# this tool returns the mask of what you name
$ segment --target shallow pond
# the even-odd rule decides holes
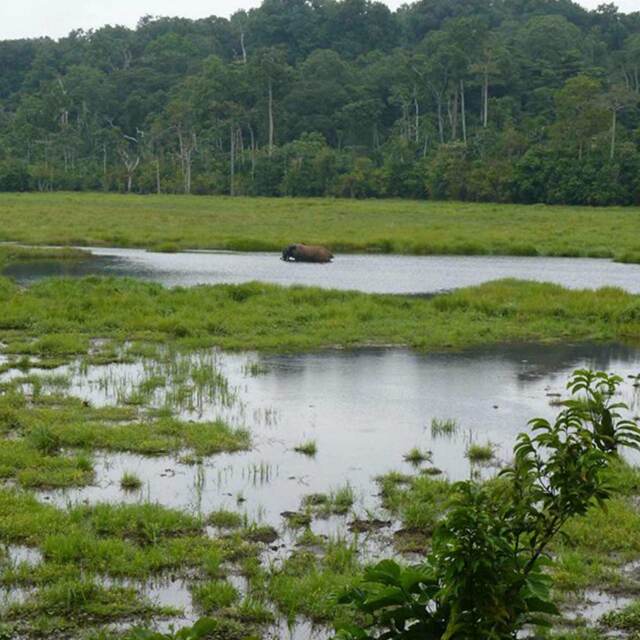
[[[175,388],[171,375],[188,379],[190,368],[218,370],[228,382],[223,392],[197,393],[171,406],[186,420],[209,420],[220,417],[251,430],[254,446],[250,452],[210,456],[201,464],[186,464],[177,456],[148,457],[124,453],[96,453],[96,484],[90,487],[37,492],[42,500],[62,506],[77,503],[150,501],[202,514],[223,508],[248,514],[248,518],[275,525],[282,536],[264,551],[266,565],[288,555],[297,535],[286,529],[281,512],[299,510],[304,495],[331,491],[349,484],[356,494],[355,515],[389,517],[381,511],[374,477],[390,471],[413,472],[417,469],[402,458],[413,446],[432,453],[432,460],[421,467],[438,466],[449,479],[465,479],[474,471],[486,476],[493,474],[508,459],[516,436],[533,416],[552,417],[559,409],[551,405],[567,395],[564,386],[573,369],[584,367],[613,372],[626,377],[621,397],[637,416],[640,406],[635,376],[640,372],[640,350],[620,345],[565,344],[561,345],[511,345],[453,353],[421,354],[402,349],[338,350],[296,355],[230,354],[212,350],[190,356],[171,354],[166,386],[155,388],[146,404],[162,408]],[[121,404],[140,390],[140,384],[163,373],[153,360],[139,360],[134,363],[84,366],[79,362],[43,374],[43,391],[60,389],[100,406]],[[199,615],[193,606],[189,582],[164,577],[136,585],[156,603],[176,606],[183,610],[181,617],[157,622],[160,629],[192,622]],[[393,553],[393,532],[401,525],[397,522],[377,533],[359,537],[358,550],[365,561]],[[264,637],[299,640],[331,637],[326,628],[313,628],[303,620],[290,628],[280,618]],[[593,621],[610,608],[627,603],[593,591],[571,613]],[[492,443],[496,454],[494,464],[482,467],[472,466],[464,454],[470,443]],[[311,527],[316,534],[347,535],[350,517],[315,518]],[[40,562],[39,554],[23,547],[10,547],[7,554],[11,561]],[[137,474],[144,484],[139,491],[124,492],[119,483],[125,471]],[[26,589],[0,590],[0,603],[19,602],[30,594]],[[432,419],[456,421],[453,434],[439,436],[432,429]],[[308,439],[316,442],[317,455],[310,457],[294,451],[295,447]],[[229,578],[242,593],[242,577]],[[12,369],[0,378],[19,375]]]
[[[473,469],[464,454],[471,443],[494,445],[496,466],[508,460],[515,438],[533,416],[552,417],[558,410],[550,404],[565,395],[563,386],[573,369],[585,366],[631,376],[640,372],[640,350],[617,345],[524,345],[442,354],[421,354],[399,349],[377,349],[294,355],[221,354],[212,350],[198,364],[218,367],[227,378],[234,399],[198,397],[180,410],[184,419],[203,420],[222,416],[235,425],[245,425],[251,430],[255,447],[247,453],[222,454],[206,459],[204,465],[185,465],[172,456],[150,458],[131,454],[97,454],[97,486],[47,493],[42,496],[55,502],[139,500],[143,498],[177,507],[206,512],[222,508],[245,511],[252,517],[281,527],[281,511],[298,509],[304,494],[329,491],[350,484],[356,492],[357,511],[375,510],[378,504],[373,477],[393,470],[409,472],[415,469],[402,458],[413,446],[432,452],[432,462],[422,465],[439,467],[449,479],[467,479]],[[72,375],[71,394],[90,400],[95,406],[115,403],[133,389],[141,376],[154,374],[141,363],[90,367]],[[139,493],[124,494],[118,482],[126,470],[140,475],[145,485]],[[439,436],[432,431],[432,419],[453,419],[457,426],[453,434]],[[293,448],[310,439],[316,442],[318,452],[312,458],[297,452]],[[341,522],[331,518],[313,526],[319,533],[333,533]],[[636,390],[628,379],[623,397],[636,410]],[[248,363],[260,364],[260,375],[248,374]],[[154,396],[154,404],[163,405],[162,389]],[[495,472],[495,466],[481,468],[483,475]]]
[[[189,252],[170,254],[131,249],[91,248],[92,258],[78,263],[63,263],[56,261],[31,262],[11,265],[3,272],[25,285],[53,275],[81,276],[96,274],[127,276],[159,282],[168,286],[190,286],[199,284],[240,283],[256,280],[282,285],[304,285],[374,293],[429,294],[504,278],[513,278],[551,282],[570,288],[599,288],[605,286],[616,286],[633,293],[640,293],[640,265],[622,264],[603,259],[485,256],[442,256],[338,255],[333,263],[324,265],[287,263],[281,261],[277,253]]]

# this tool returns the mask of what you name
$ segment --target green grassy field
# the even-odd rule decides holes
[[[123,246],[173,250],[191,248],[211,248],[245,250],[278,250],[292,242],[322,243],[339,252],[359,252],[370,251],[411,254],[483,254],[581,256],[603,257],[640,262],[640,210],[632,208],[604,208],[536,206],[389,200],[282,199],[172,196],[131,196],[104,194],[47,193],[43,194],[0,194],[0,240],[40,244]]]
[[[159,285],[125,279],[92,277],[84,279],[49,279],[22,290],[7,279],[0,279],[0,336],[11,352],[55,359],[87,351],[91,338],[172,342],[187,348],[219,346],[225,349],[291,351],[301,351],[333,346],[406,345],[425,351],[493,344],[510,341],[613,340],[639,341],[640,335],[640,297],[614,288],[578,291],[568,290],[556,285],[505,280],[456,291],[429,299],[294,287],[288,288],[258,283],[167,289]]]
[[[105,631],[107,623],[158,620],[177,613],[148,600],[141,585],[169,574],[188,582],[197,613],[215,614],[225,640],[258,637],[275,616],[327,624],[353,618],[353,611],[335,606],[335,592],[359,582],[362,569],[354,541],[322,538],[304,527],[315,518],[350,510],[354,498],[348,487],[308,496],[302,522],[287,521],[286,528],[303,527],[281,567],[261,562],[262,544],[283,533],[250,521],[240,512],[193,513],[147,503],[53,506],[35,498],[42,489],[81,487],[97,482],[96,454],[125,452],[143,456],[172,455],[179,464],[199,464],[218,453],[251,449],[251,433],[222,422],[188,423],[176,417],[189,388],[222,397],[233,392],[213,369],[195,365],[187,371],[180,357],[204,347],[281,352],[369,345],[400,345],[422,350],[456,349],[516,341],[640,341],[640,297],[614,288],[574,291],[550,284],[503,280],[427,298],[380,295],[256,283],[175,288],[130,279],[91,277],[83,279],[47,279],[25,289],[0,277],[0,370],[22,373],[0,384],[0,582],[6,589],[30,588],[27,599],[0,609],[0,637],[123,639],[127,632]],[[601,256],[640,262],[639,210],[507,206],[429,202],[145,197],[90,194],[0,195],[0,239],[37,244],[142,246],[166,251],[184,248],[278,249],[290,241],[320,242],[336,250],[423,253]],[[610,480],[620,491],[607,513],[595,508],[567,525],[573,544],[557,543],[553,568],[558,603],[581,605],[580,591],[593,588],[636,595],[640,587],[628,574],[625,563],[640,557],[639,473],[621,464]],[[422,552],[451,495],[451,484],[416,471],[414,475],[391,473],[379,480],[382,504],[410,535],[395,541],[397,551]],[[94,407],[69,394],[70,381],[59,372],[34,372],[33,368],[52,369],[80,358],[84,364],[131,363],[142,357],[159,361],[111,407]],[[83,251],[1,246],[0,264],[40,259],[83,260]],[[38,550],[43,559],[35,566],[9,560],[4,544],[27,545]],[[126,471],[120,479],[121,491],[140,491],[149,480]],[[153,393],[166,387],[169,404],[157,411],[150,406]],[[632,612],[624,610],[603,624],[607,629],[627,625]],[[249,589],[243,597],[226,577],[244,575]],[[317,443],[300,439],[296,451],[313,458]],[[562,637],[577,640],[598,637],[581,628]],[[428,454],[407,449],[407,459],[423,462]],[[212,538],[206,524],[225,529]]]

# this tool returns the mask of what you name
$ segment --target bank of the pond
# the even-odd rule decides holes
[[[24,290],[7,279],[0,279],[0,332],[14,352],[51,357],[86,352],[88,341],[95,338],[139,339],[176,342],[186,347],[219,346],[227,349],[300,351],[332,346],[405,345],[424,350],[457,348],[511,341],[611,340],[636,341],[640,336],[640,297],[611,287],[598,290],[567,290],[555,285],[511,280],[498,281],[445,294],[428,299],[297,287],[286,288],[259,283],[166,289],[161,286],[127,279],[90,277],[83,279],[51,279]]]
[[[618,207],[601,208],[531,205],[510,205],[400,200],[364,200],[249,198],[171,196],[129,196],[109,194],[48,193],[44,194],[1,194],[0,199],[0,240],[11,240],[34,244],[86,245],[154,248],[167,251],[186,249],[280,250],[283,246],[296,241],[324,243],[337,252],[374,252],[408,254],[501,255],[529,255],[603,257],[632,262],[640,262],[640,244],[637,239],[640,226],[637,209]]]
[[[50,247],[31,247],[6,244],[8,245],[0,245],[0,270],[10,265],[33,262],[46,261],[52,261],[64,263],[72,263],[84,261],[90,257],[90,253],[81,249],[70,247],[48,248]]]

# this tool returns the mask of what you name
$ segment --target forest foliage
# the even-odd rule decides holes
[[[76,31],[57,41],[46,39],[0,41],[0,191],[71,190],[284,196],[394,197],[578,204],[639,204],[640,198],[640,12],[621,14],[612,3],[589,12],[569,0],[420,0],[392,12],[384,3],[367,0],[264,0],[259,8],[235,13],[231,18],[188,19],[143,17],[135,30],[111,25],[92,31]]]

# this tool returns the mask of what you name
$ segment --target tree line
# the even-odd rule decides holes
[[[93,31],[76,31],[57,41],[46,38],[0,42],[0,191],[97,190],[130,192],[286,196],[398,197],[604,205],[640,203],[640,13],[622,14],[610,3],[590,12],[567,0],[420,0],[392,12],[382,3],[369,0],[264,0],[260,8],[235,13],[230,19],[142,18],[135,30],[113,25]]]

